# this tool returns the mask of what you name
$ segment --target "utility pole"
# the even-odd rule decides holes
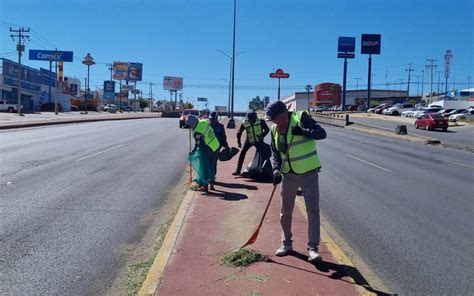
[[[236,41],[235,43],[236,37],[235,39],[236,31],[236,0],[234,0],[233,11],[233,42],[232,63],[232,77],[231,81],[232,85],[231,94],[231,108],[230,113],[231,115],[227,125],[227,128],[235,128],[235,121],[233,117],[234,113],[234,98],[235,78],[235,58],[236,54],[235,53]]]
[[[414,75],[417,79],[417,96],[419,96],[419,81],[420,75]]]
[[[431,63],[429,65],[425,65],[426,69],[430,69],[430,104],[433,100],[432,101],[433,89],[433,72],[437,67],[438,66],[433,63],[437,61],[437,59],[436,59],[430,58],[432,59],[427,59],[425,60]]]
[[[17,113],[19,116],[23,116],[21,108],[21,77],[22,79],[21,62],[22,53],[25,49],[25,45],[21,43],[23,42],[25,38],[29,41],[29,35],[23,34],[30,32],[30,28],[25,28],[21,27],[17,29],[14,29],[10,27],[10,32],[11,32],[15,33],[10,35],[12,39],[18,38],[17,50],[18,52],[18,78],[17,99]]]
[[[113,64],[109,63],[107,63],[106,66],[108,66],[108,70],[110,70],[110,81],[114,80],[112,79],[113,77]]]
[[[411,76],[411,72],[414,72],[414,69],[412,69],[412,63],[409,63],[408,65],[408,69],[405,70],[408,72],[408,77],[407,92],[406,101],[410,100],[409,99],[410,86]]]
[[[358,87],[359,81],[361,78],[357,77],[353,79],[357,80],[356,81],[356,93],[358,91]]]
[[[422,70],[421,73],[422,73],[421,75],[422,79],[421,88],[421,99],[423,98],[424,92],[424,70]]]
[[[150,99],[149,97],[150,107],[150,113],[152,109],[153,97],[153,93],[152,86],[155,84],[150,82],[149,85],[149,95]]]

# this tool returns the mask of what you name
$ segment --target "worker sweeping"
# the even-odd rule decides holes
[[[188,158],[193,166],[195,171],[195,176],[193,179],[194,184],[191,187],[192,190],[197,190],[207,192],[209,189],[209,184],[213,183],[215,179],[215,172],[212,163],[212,159],[218,155],[220,144],[212,128],[207,119],[199,119],[193,115],[188,115],[185,124],[192,129],[193,137],[195,141],[195,145],[194,149],[190,154]]]
[[[237,176],[241,174],[242,167],[247,151],[254,145],[258,151],[260,145],[263,141],[265,137],[269,132],[269,129],[265,121],[265,120],[257,118],[256,112],[252,110],[246,114],[246,116],[241,125],[237,134],[237,139],[238,147],[242,149],[239,156],[237,167],[235,171],[232,175]],[[246,139],[242,148],[241,137],[244,131],[246,132]]]
[[[272,139],[271,143],[273,176],[274,185],[281,183],[281,203],[280,220],[282,244],[275,254],[277,256],[284,256],[293,251],[291,226],[292,222],[292,215],[297,191],[300,186],[303,190],[308,220],[308,261],[316,261],[321,260],[318,250],[320,238],[320,219],[318,174],[321,168],[316,141],[326,138],[325,130],[313,120],[307,111],[299,111],[289,112],[285,104],[280,101],[276,101],[268,106],[266,112],[266,119],[273,122],[271,133]],[[287,154],[286,162],[281,163]],[[288,150],[289,142],[291,145]]]

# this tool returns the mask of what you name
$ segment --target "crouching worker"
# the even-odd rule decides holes
[[[217,157],[220,145],[216,136],[215,135],[213,130],[207,119],[199,119],[193,115],[188,115],[186,122],[187,126],[192,129],[193,137],[195,141],[195,145],[194,150],[190,153],[189,158],[190,162],[195,164],[193,166],[195,170],[195,176],[193,180],[196,183],[190,188],[193,190],[198,190],[206,192],[209,190],[209,184],[211,184],[211,189],[213,189],[212,183],[215,181],[215,173],[212,161],[214,157]]]

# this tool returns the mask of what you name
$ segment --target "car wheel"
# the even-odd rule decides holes
[[[14,111],[14,109],[10,107],[9,109],[8,107],[8,112],[11,113],[15,112]]]
[[[425,130],[429,131],[430,129],[429,124],[426,124],[425,129]]]
[[[418,123],[415,123],[414,125],[416,129],[419,129]]]
[[[447,132],[448,128],[446,126],[444,129],[443,127],[443,132]]]
[[[394,116],[399,116],[400,115],[398,111],[395,111],[391,114]]]

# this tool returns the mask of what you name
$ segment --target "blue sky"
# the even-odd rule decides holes
[[[421,75],[421,70],[425,70],[425,93],[429,88],[429,75],[425,68],[427,58],[437,58],[438,70],[444,71],[444,50],[451,49],[453,54],[450,89],[455,75],[457,87],[467,87],[468,76],[474,86],[474,2],[470,0],[383,0],[324,1],[312,0],[263,0],[259,1],[237,0],[237,13],[236,52],[246,51],[236,58],[235,110],[245,110],[249,99],[257,95],[276,98],[276,82],[267,76],[276,68],[282,68],[292,76],[282,82],[282,96],[297,91],[303,91],[306,84],[314,85],[323,82],[342,83],[343,60],[336,58],[338,36],[356,36],[356,58],[348,63],[348,89],[356,88],[356,77],[360,78],[359,89],[367,85],[367,55],[360,55],[360,34],[365,33],[383,34],[381,55],[373,57],[374,88],[384,88],[387,80],[391,84],[390,89],[406,88],[407,72],[408,63],[413,63],[414,75]],[[64,76],[86,77],[87,70],[80,62],[89,51],[98,64],[91,68],[91,88],[99,87],[110,75],[105,64],[115,61],[135,61],[144,63],[143,83],[137,85],[148,94],[148,82],[156,83],[153,90],[154,98],[168,98],[170,94],[162,89],[163,75],[184,77],[183,98],[195,101],[197,97],[208,97],[211,105],[226,105],[227,101],[230,59],[216,50],[232,53],[232,0],[178,0],[104,1],[0,0],[0,57],[16,60],[15,44],[9,36],[9,25],[31,27],[30,42],[26,42],[26,49],[58,49],[74,51],[74,63],[65,63]],[[28,61],[25,54],[24,63],[35,68],[48,67],[46,62]],[[418,77],[412,77],[411,93],[416,94]],[[437,72],[434,76],[434,89],[437,90]]]

